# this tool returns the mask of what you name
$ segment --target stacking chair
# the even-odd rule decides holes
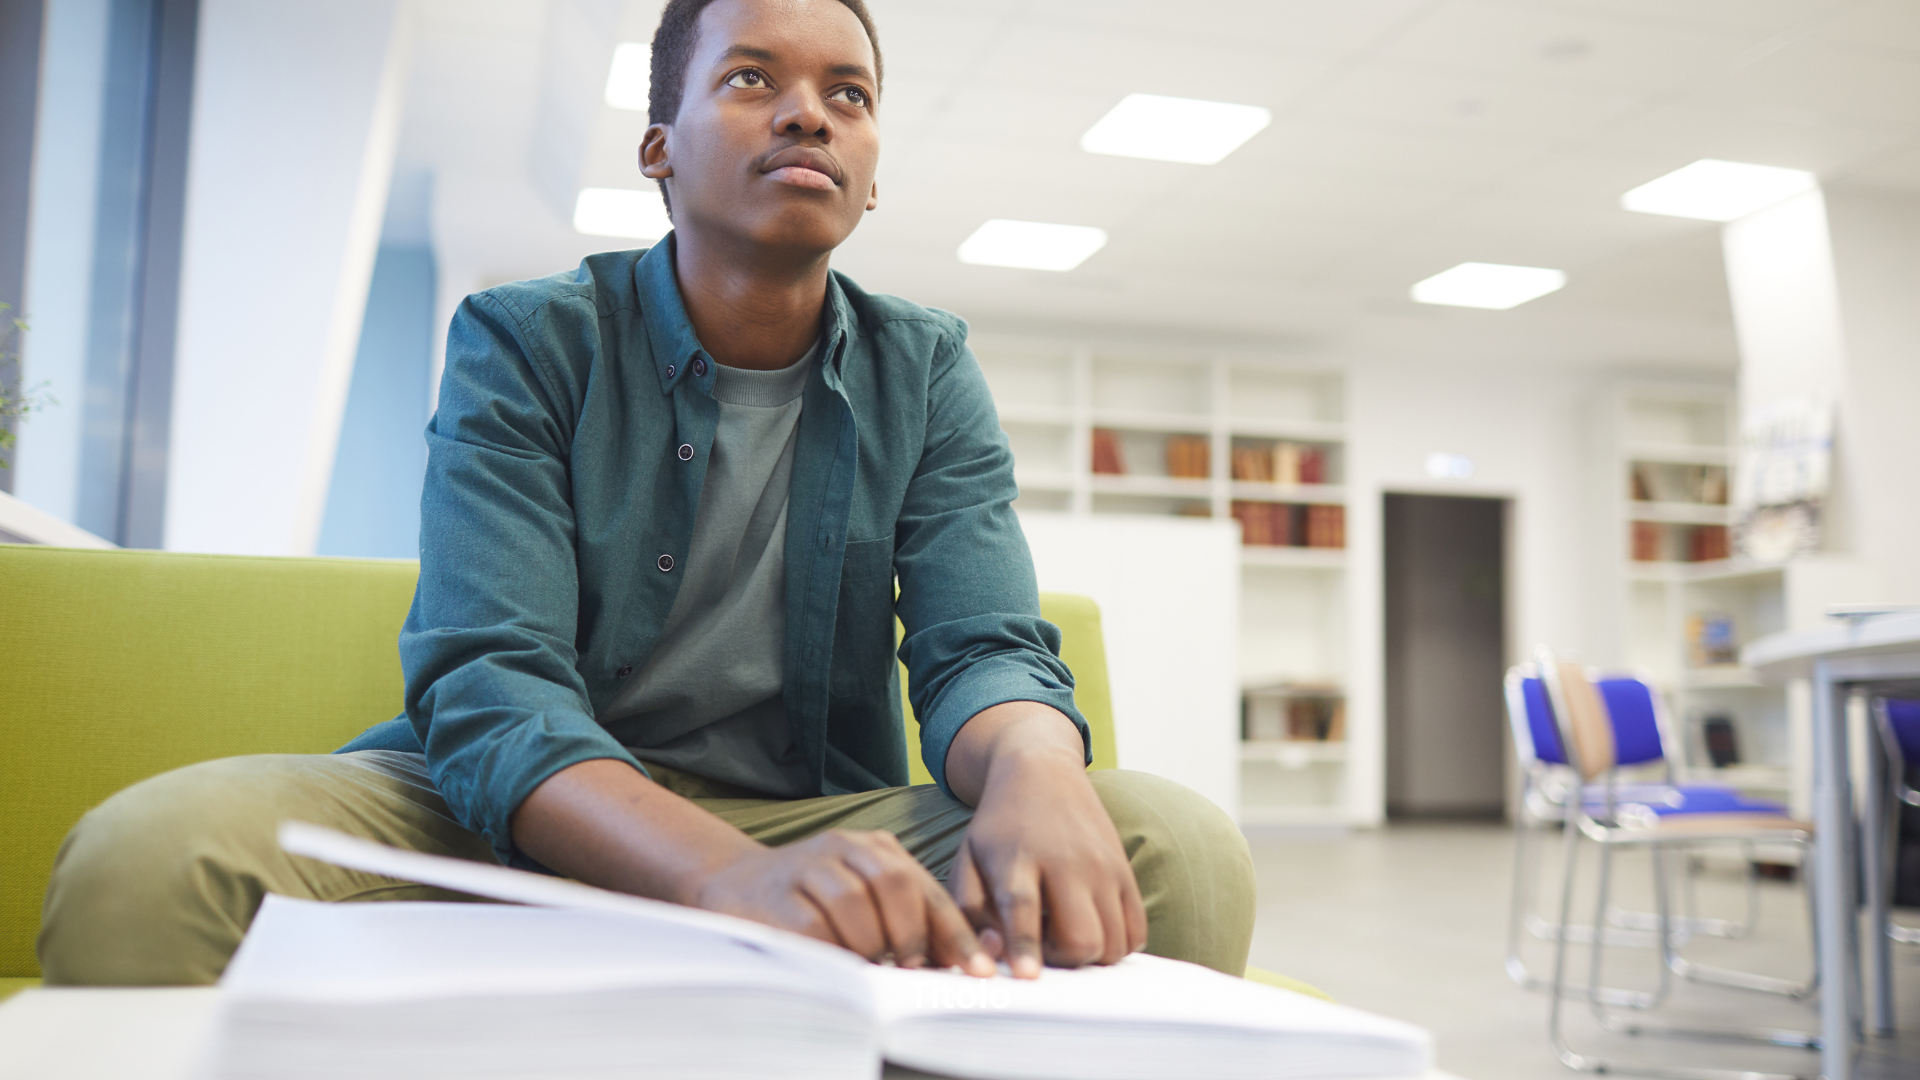
[[[1546,683],[1535,664],[1525,663],[1508,670],[1505,682],[1506,706],[1520,768],[1522,788],[1516,827],[1514,884],[1508,929],[1507,972],[1514,982],[1531,990],[1545,990],[1546,982],[1529,971],[1520,952],[1524,934],[1551,941],[1564,933],[1575,943],[1588,944],[1595,932],[1607,934],[1608,944],[1652,947],[1656,914],[1609,909],[1606,927],[1574,926],[1566,929],[1535,912],[1534,905],[1541,873],[1538,833],[1566,822],[1566,801],[1578,783],[1564,753]],[[1670,747],[1676,745],[1657,695],[1645,679],[1636,675],[1602,676],[1597,682],[1616,731],[1616,763],[1622,767],[1661,764],[1661,777],[1655,781],[1615,785],[1615,796],[1623,801],[1661,807],[1671,813],[1693,813],[1748,809],[1784,812],[1778,805],[1752,802],[1725,786],[1677,784]],[[1733,920],[1698,916],[1689,864],[1683,862],[1689,913],[1669,920],[1680,940],[1696,934],[1730,937],[1744,936],[1758,913],[1758,879],[1749,859],[1745,919]],[[1644,1008],[1657,1004],[1652,995],[1640,992],[1603,990],[1610,1004]],[[1584,797],[1594,803],[1606,798],[1601,788],[1587,786]]]
[[[1870,941],[1875,960],[1875,995],[1874,1028],[1878,1034],[1891,1034],[1893,1028],[1891,943],[1920,944],[1920,927],[1907,927],[1892,923],[1889,910],[1895,886],[1892,873],[1896,865],[1898,826],[1902,806],[1920,806],[1920,793],[1905,782],[1906,770],[1920,765],[1920,700],[1877,698],[1872,703],[1873,722],[1880,739],[1879,753],[1869,755],[1871,767],[1868,821],[1863,834],[1864,891],[1870,919]]]
[[[1874,717],[1888,764],[1884,787],[1887,816],[1885,827],[1890,841],[1897,840],[1898,809],[1902,804],[1920,807],[1920,792],[1905,782],[1905,771],[1920,766],[1920,699],[1880,699],[1875,702]],[[1885,936],[1894,941],[1909,944],[1920,944],[1920,929],[1888,924]],[[1889,842],[1885,848],[1891,856],[1894,844]],[[1893,884],[1888,875],[1886,887],[1890,892]]]
[[[1620,746],[1633,753],[1634,739],[1617,740],[1602,691],[1579,666],[1557,661],[1544,649],[1538,664],[1567,760],[1584,785],[1598,786],[1600,798],[1567,799],[1566,851],[1559,921],[1565,927],[1572,918],[1580,842],[1598,845],[1598,886],[1595,911],[1607,910],[1614,850],[1627,846],[1651,853],[1656,908],[1654,939],[1662,958],[1656,1001],[1666,997],[1677,963],[1667,855],[1674,847],[1712,844],[1791,843],[1807,849],[1814,840],[1810,826],[1767,809],[1689,810],[1660,802],[1623,800],[1617,780]],[[1556,940],[1554,970],[1550,981],[1549,1039],[1562,1064],[1578,1072],[1628,1072],[1687,1080],[1795,1080],[1783,1074],[1615,1062],[1576,1052],[1567,1042],[1561,1025],[1564,1001],[1573,995],[1586,997],[1597,1021],[1607,1030],[1630,1035],[1659,1035],[1753,1042],[1815,1050],[1820,1040],[1807,1033],[1775,1030],[1687,1029],[1623,1021],[1609,1011],[1608,995],[1602,992],[1605,933],[1593,933],[1586,994],[1569,994],[1565,979],[1571,936],[1563,933]]]
[[[1635,674],[1602,674],[1591,679],[1605,709],[1614,743],[1617,767],[1658,760],[1664,764],[1667,780],[1666,791],[1648,790],[1648,785],[1615,786],[1613,795],[1618,805],[1635,808],[1629,812],[1678,823],[1691,817],[1706,814],[1750,814],[1786,820],[1790,813],[1781,803],[1749,797],[1734,789],[1722,786],[1673,783],[1675,755],[1666,748],[1678,745],[1659,694],[1645,677]],[[1759,876],[1751,843],[1742,843],[1740,855],[1745,871],[1746,915],[1740,923],[1698,916],[1689,859],[1681,859],[1689,914],[1670,920],[1677,931],[1676,946],[1695,934],[1741,938],[1758,918]],[[1812,972],[1806,980],[1790,980],[1695,964],[1669,949],[1669,961],[1675,974],[1693,980],[1798,998],[1809,995],[1815,984]],[[1652,930],[1654,916],[1622,913],[1612,916],[1619,924]],[[1685,845],[1668,845],[1668,853],[1685,856]],[[1598,805],[1597,793],[1589,792],[1588,801]]]

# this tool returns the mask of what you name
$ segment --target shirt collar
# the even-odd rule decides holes
[[[635,267],[635,283],[662,393],[671,393],[676,382],[687,378],[710,395],[716,364],[696,339],[677,284],[673,256],[675,238],[671,232],[642,255]],[[818,362],[830,386],[838,387],[843,346],[855,319],[837,272],[829,271]]]

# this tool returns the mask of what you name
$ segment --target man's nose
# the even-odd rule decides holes
[[[780,108],[776,113],[774,126],[778,133],[790,136],[812,135],[822,140],[831,139],[830,115],[820,94],[808,85],[794,89],[784,96]]]

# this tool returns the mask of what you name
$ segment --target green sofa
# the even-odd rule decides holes
[[[402,679],[395,642],[414,590],[418,565],[410,561],[238,557],[0,545],[0,846],[0,997],[38,980],[34,943],[51,862],[64,835],[85,811],[128,784],[176,767],[217,757],[272,752],[326,753],[402,708]],[[1044,594],[1042,612],[1063,631],[1063,657],[1077,677],[1077,701],[1094,732],[1095,768],[1113,768],[1112,714],[1098,608],[1082,596]],[[916,752],[910,766],[916,783],[931,782]],[[908,746],[918,747],[917,733],[908,710]]]

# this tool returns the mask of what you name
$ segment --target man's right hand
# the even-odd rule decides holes
[[[611,758],[573,764],[549,777],[524,800],[511,819],[515,845],[551,869],[589,884],[739,916],[828,941],[875,961],[890,954],[900,966],[957,967],[984,978],[996,969],[945,888],[889,833],[836,830],[773,849],[761,844],[706,810],[654,783],[631,765]]]
[[[945,888],[908,853],[893,834],[882,831],[831,830],[792,844],[749,852],[707,876],[690,897],[694,906],[747,918],[837,944],[876,962],[889,955],[901,967],[957,967],[982,978],[996,970]]]

